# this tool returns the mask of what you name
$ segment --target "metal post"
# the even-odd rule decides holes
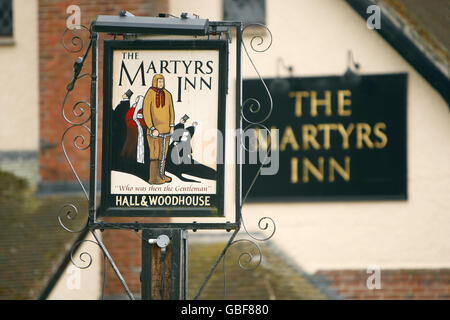
[[[118,268],[114,262],[108,251],[101,240],[96,233],[94,229],[91,232],[95,239],[97,243],[100,247],[103,252],[105,257],[110,263],[119,280],[122,284],[128,296],[131,300],[135,300],[135,299],[132,293],[126,284],[126,283]]]
[[[182,300],[187,299],[187,230],[177,229],[142,229],[142,255],[141,288],[142,300],[163,300],[167,299],[174,300]],[[168,237],[170,242],[165,242],[163,237]]]
[[[97,44],[98,40],[98,34],[94,32],[91,34],[92,40],[92,62],[91,81],[90,104],[91,130],[90,137],[90,170],[89,193],[89,215],[91,221],[96,221],[96,211],[97,173],[97,132],[98,114],[97,110],[98,102],[98,48]]]
[[[239,134],[242,134],[242,118],[241,114],[242,110],[242,76],[241,72],[242,54],[242,23],[236,24],[236,97],[235,95],[236,103],[236,130],[239,130]],[[241,219],[242,195],[242,153],[241,138],[238,134],[238,138],[236,141],[236,180],[236,195],[238,205],[235,209],[236,213],[236,222],[240,227]]]

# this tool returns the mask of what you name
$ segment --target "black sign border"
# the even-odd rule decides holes
[[[105,106],[112,106],[112,85],[113,51],[130,49],[143,50],[147,49],[152,50],[219,50],[219,77],[218,100],[218,130],[223,132],[223,156],[225,152],[226,99],[228,75],[228,44],[227,40],[104,40],[103,83],[103,118],[101,188],[100,205],[98,209],[98,215],[108,217],[225,217],[224,205],[225,193],[224,181],[225,173],[225,164],[218,161],[217,166],[218,176],[216,186],[217,206],[208,208],[151,208],[143,207],[133,208],[115,207],[110,193],[111,179],[111,167],[112,155],[110,134],[104,134],[111,131],[111,122],[112,108],[105,108]],[[218,160],[221,153],[218,152]]]
[[[408,122],[408,73],[404,72],[396,73],[384,73],[362,74],[356,74],[352,77],[375,77],[392,76],[404,80],[404,87],[402,93],[404,101],[402,111],[404,114],[402,121],[404,135],[401,139],[405,141],[402,152],[404,165],[402,173],[401,192],[397,194],[360,195],[311,195],[279,196],[256,196],[251,193],[247,197],[246,202],[253,203],[276,203],[285,202],[289,203],[302,202],[309,202],[313,203],[322,202],[343,202],[350,201],[354,202],[367,201],[408,201],[408,195]],[[302,80],[319,80],[323,78],[339,80],[343,79],[343,76],[337,75],[326,75],[322,76],[315,76],[301,77]],[[295,78],[288,77],[286,78],[265,78],[266,82],[270,85],[271,81],[283,79],[289,82]],[[246,81],[260,81],[256,78],[245,78],[243,81],[244,90]]]

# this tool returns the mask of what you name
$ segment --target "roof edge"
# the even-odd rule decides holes
[[[405,31],[399,24],[394,21],[388,13],[380,5],[381,11],[381,29],[374,29],[420,74],[424,77],[429,84],[439,93],[450,107],[450,93],[448,89],[450,86],[450,80],[444,72],[436,65],[434,60],[429,57],[427,53],[422,50],[418,45]],[[372,0],[345,0],[348,5],[353,9],[365,20],[368,18],[366,11],[370,5],[379,5]]]
[[[71,261],[72,253],[77,251],[80,246],[87,236],[90,228],[85,228],[75,239],[73,243],[70,248],[66,251],[64,255],[60,261],[56,270],[50,277],[47,282],[47,283],[41,292],[38,299],[41,300],[47,300],[53,290],[69,264]]]

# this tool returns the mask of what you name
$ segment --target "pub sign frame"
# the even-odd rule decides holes
[[[98,210],[99,216],[135,217],[224,217],[224,166],[225,140],[226,96],[228,61],[228,44],[226,40],[104,40],[103,120],[101,205]],[[216,138],[216,157],[215,170],[201,163],[193,165],[202,178],[206,176],[209,180],[201,179],[176,172],[180,175],[166,175],[170,164],[174,172],[184,165],[171,163],[171,155],[177,153],[175,144],[183,139],[183,132],[190,128],[196,129],[196,119],[190,119],[190,111],[200,117],[206,112],[203,108],[208,108],[213,114],[212,120],[199,123],[204,126],[209,122],[210,129],[222,134],[222,139]],[[117,125],[116,111],[122,102],[128,100],[127,124],[141,126],[136,149],[141,148],[141,163],[131,171],[130,162],[123,161],[127,155],[128,130],[126,137]],[[152,135],[150,125],[144,128],[149,121],[146,117],[156,119],[158,112],[170,114],[170,129],[175,128],[175,132],[166,136],[161,132],[157,138]],[[182,95],[186,95],[186,88],[191,89],[191,97],[196,94],[193,80],[198,80],[197,90],[201,84],[204,96],[217,102],[210,105],[205,103],[194,104],[199,101],[192,97],[191,103],[183,103]],[[186,64],[182,58],[191,51],[201,54],[207,58],[210,53],[215,59],[205,61],[197,60]],[[169,69],[167,63],[162,63],[163,57],[149,61],[148,57],[158,57],[158,53],[168,54],[172,59],[172,75],[165,74]],[[168,182],[155,181],[154,185],[149,179],[155,173],[160,178],[170,176],[174,181]],[[151,83],[158,75],[164,79],[164,89],[155,89],[155,83]],[[208,190],[207,194],[176,192],[177,188],[183,190],[189,188],[197,190]],[[187,76],[189,72],[194,75],[209,73],[211,77],[204,79],[199,77],[190,81]],[[125,58],[136,60],[133,71],[126,69]],[[127,181],[139,181],[138,185],[130,187]],[[153,160],[155,152],[163,150],[157,160]],[[120,76],[118,70],[117,58],[121,59]],[[193,125],[185,129],[185,123],[192,120]],[[120,137],[123,146],[116,147]],[[145,190],[139,193],[128,188]],[[196,187],[200,181],[207,186]],[[140,119],[135,119],[139,112],[143,114]],[[158,146],[151,145],[154,141],[160,141]],[[118,95],[126,99],[119,102]],[[154,162],[157,168],[151,172]],[[214,91],[208,96],[205,91]],[[132,88],[126,87],[125,83],[129,84]],[[170,99],[173,105],[168,106]],[[135,82],[141,82],[139,87]],[[132,150],[136,150],[134,144]],[[182,128],[177,127],[182,124]]]

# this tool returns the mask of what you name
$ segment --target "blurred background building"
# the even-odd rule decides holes
[[[260,217],[269,216],[276,221],[277,230],[270,243],[263,246],[265,263],[249,278],[254,285],[249,289],[241,270],[231,270],[229,297],[241,298],[240,294],[254,290],[262,293],[252,298],[297,299],[305,298],[320,299],[448,299],[450,294],[450,205],[448,201],[450,186],[450,159],[449,70],[449,29],[450,3],[445,0],[422,1],[418,0],[286,0],[282,2],[271,0],[196,0],[137,0],[132,2],[120,0],[0,0],[0,75],[2,115],[0,119],[0,270],[0,299],[68,298],[95,299],[100,297],[102,281],[102,256],[95,246],[80,248],[92,253],[93,263],[88,269],[77,271],[71,267],[69,252],[74,243],[85,238],[86,232],[76,237],[62,230],[57,221],[58,210],[67,202],[80,202],[80,211],[86,206],[72,172],[61,149],[61,138],[68,125],[62,118],[61,107],[67,83],[71,80],[73,63],[80,53],[67,54],[61,42],[66,23],[73,12],[67,9],[72,5],[80,7],[81,23],[86,26],[99,14],[116,15],[123,8],[138,16],[154,16],[164,11],[177,16],[185,11],[213,20],[239,20],[266,24],[273,35],[273,44],[267,52],[251,56],[263,78],[313,77],[342,76],[348,67],[347,56],[350,49],[359,65],[358,75],[407,73],[407,99],[406,108],[407,196],[400,200],[330,201],[254,201],[244,206],[243,213],[247,227],[254,232]],[[129,231],[105,231],[102,237],[133,292],[140,292],[140,238]],[[194,293],[217,255],[224,240],[219,234],[191,236],[190,289]],[[89,152],[70,148],[68,153],[82,181],[89,181]],[[109,267],[107,274],[106,296],[118,299],[125,293]],[[384,19],[379,29],[369,29],[367,22],[372,13],[366,12],[370,5],[378,5]],[[89,80],[77,82],[75,98],[67,103],[68,108],[77,101],[89,98]],[[368,290],[367,281],[374,267],[381,269],[381,289]],[[257,77],[249,61],[243,57],[243,80]],[[221,297],[218,283],[213,281],[203,298]],[[82,280],[75,289],[67,285],[78,272]],[[234,88],[230,87],[228,105],[234,104]],[[272,112],[292,114],[275,104]],[[280,57],[289,70],[279,67]],[[101,111],[102,97],[100,89],[99,102]],[[99,65],[103,66],[101,50]]]

